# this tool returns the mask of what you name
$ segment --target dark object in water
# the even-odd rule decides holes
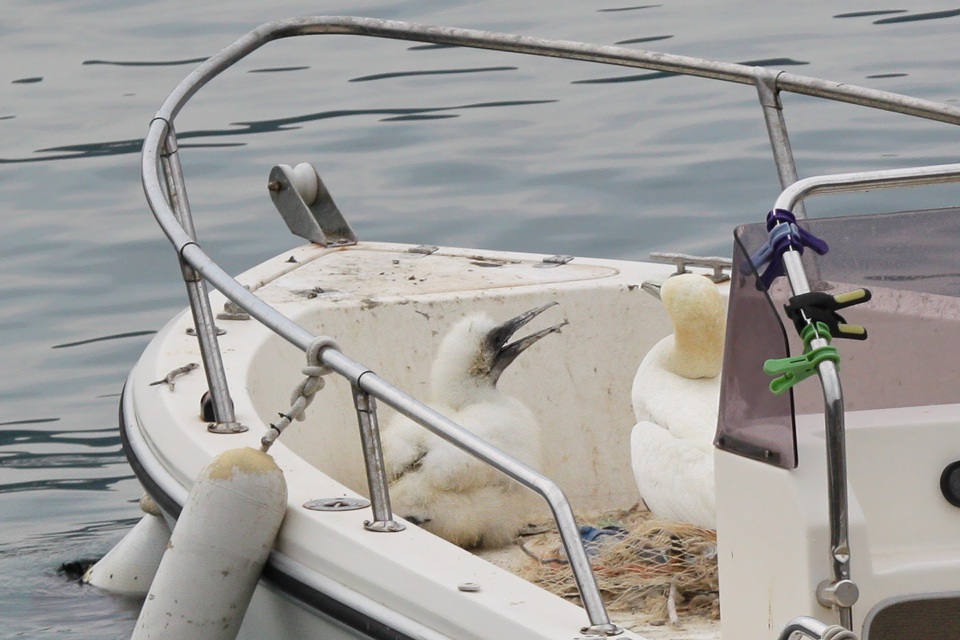
[[[83,577],[89,568],[98,562],[101,558],[82,558],[77,560],[63,563],[57,568],[57,573],[71,580],[81,582]]]

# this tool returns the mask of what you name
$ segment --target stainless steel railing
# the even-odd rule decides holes
[[[758,94],[782,188],[799,183],[779,95],[785,91],[960,125],[960,108],[906,96],[761,68],[623,48],[462,29],[435,27],[355,17],[315,17],[286,20],[261,25],[200,65],[172,91],[150,124],[142,152],[142,178],[146,197],[156,219],[176,249],[183,268],[217,421],[213,429],[231,433],[242,428],[235,421],[204,285],[207,281],[266,327],[303,351],[317,337],[262,302],[221,269],[197,244],[179,162],[174,120],[187,101],[206,83],[252,52],[272,40],[301,35],[344,34],[471,47],[662,71],[754,86]],[[591,624],[584,632],[610,636],[620,631],[610,623],[578,535],[571,508],[561,489],[546,477],[512,459],[377,376],[336,349],[326,348],[319,353],[322,364],[350,381],[354,388],[382,401],[457,446],[492,465],[546,498],[555,517]],[[840,395],[840,420],[828,417],[828,429],[841,434],[840,447],[833,454],[842,455],[842,397],[836,377],[836,395]],[[841,190],[840,184],[811,186],[811,190]],[[802,194],[793,202],[794,212],[803,217],[798,207]]]
[[[824,360],[818,367],[825,403],[825,431],[828,479],[828,505],[830,529],[830,555],[832,579],[821,582],[817,591],[818,600],[825,606],[836,607],[842,626],[852,630],[852,608],[859,596],[859,590],[851,575],[851,551],[849,541],[849,518],[843,393],[836,363]],[[774,209],[793,211],[804,198],[814,194],[845,193],[874,189],[939,184],[960,181],[960,163],[905,169],[850,173],[811,177],[795,182],[784,190],[774,203]],[[798,295],[809,292],[810,287],[799,253],[790,248],[782,257],[793,294]],[[811,348],[825,346],[829,343],[821,337],[810,342]]]

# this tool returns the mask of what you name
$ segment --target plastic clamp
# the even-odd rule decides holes
[[[760,276],[760,281],[765,288],[769,288],[775,278],[785,274],[785,268],[782,259],[783,254],[788,250],[794,250],[802,254],[805,247],[809,247],[817,253],[823,256],[829,248],[826,242],[818,238],[798,225],[795,216],[790,211],[782,209],[776,209],[768,212],[766,224],[769,236],[766,244],[751,256],[750,261],[758,272],[763,265],[769,263],[768,267]]]
[[[770,390],[776,395],[781,395],[798,383],[808,378],[816,373],[820,363],[828,360],[833,362],[839,367],[840,358],[838,350],[833,346],[825,345],[811,349],[810,344],[814,339],[821,338],[830,341],[831,337],[828,327],[822,323],[815,323],[804,328],[802,335],[806,350],[804,354],[792,357],[777,359],[772,359],[765,361],[763,369],[766,374],[779,376],[770,382]]]
[[[869,301],[873,294],[867,289],[861,288],[843,294],[833,295],[823,292],[810,292],[792,297],[784,308],[789,318],[793,321],[798,333],[802,333],[804,328],[812,323],[821,323],[827,326],[831,334],[837,338],[863,340],[867,339],[867,330],[859,325],[848,324],[844,318],[836,311]]]

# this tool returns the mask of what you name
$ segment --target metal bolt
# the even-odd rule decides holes
[[[369,501],[359,498],[338,497],[334,498],[325,498],[313,500],[306,502],[303,507],[310,510],[321,511],[341,511],[363,509],[370,505]]]
[[[275,180],[268,182],[267,187],[269,191],[278,192],[282,190],[282,185],[279,180]]]

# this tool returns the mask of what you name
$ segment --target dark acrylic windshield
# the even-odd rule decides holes
[[[954,403],[960,400],[960,268],[960,208],[801,221],[800,225],[827,242],[831,248],[824,257],[805,252],[803,261],[812,290],[839,294],[862,286],[871,290],[873,297],[869,302],[840,311],[848,323],[864,325],[870,334],[865,342],[834,339],[841,356],[840,374],[847,411]],[[769,392],[770,377],[762,372],[764,360],[800,353],[800,342],[791,323],[784,319],[783,306],[792,295],[785,278],[776,279],[769,291],[762,291],[747,258],[767,241],[765,224],[745,225],[735,231],[733,281],[731,288],[717,443],[719,448],[786,468],[797,466],[793,413],[822,413],[823,401],[817,378],[811,378],[780,397]]]

